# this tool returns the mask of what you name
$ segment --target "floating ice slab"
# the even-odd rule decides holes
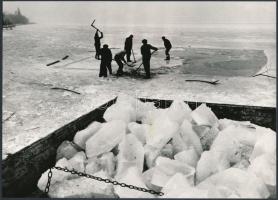
[[[218,127],[218,120],[214,113],[212,112],[210,108],[205,105],[207,104],[202,104],[193,111],[191,113],[192,118],[197,125],[208,125],[212,127],[214,126]]]
[[[74,135],[74,140],[73,140],[75,144],[76,144],[83,149],[85,149],[85,145],[87,140],[88,139],[92,136],[100,129],[102,124],[99,122],[94,122],[90,124],[87,128],[76,133],[75,137]]]
[[[266,198],[270,195],[266,187],[266,186],[261,179],[257,178],[254,174],[247,172],[247,171],[236,168],[230,168],[211,176],[202,182],[198,185],[198,188],[205,189],[209,189],[213,186],[223,186],[228,188],[233,191],[237,194],[242,198]]]
[[[118,144],[119,144],[122,139],[126,133],[126,123],[120,120],[114,120],[103,124],[102,128],[95,134],[87,140],[86,145],[86,154],[88,158],[94,157],[99,155],[110,151]]]
[[[130,134],[129,134],[125,136],[119,145],[118,163],[118,167],[117,171],[118,174],[124,172],[128,166],[129,167],[132,164],[137,167],[137,169],[141,172],[143,171],[144,155],[144,149],[141,143],[134,135]]]

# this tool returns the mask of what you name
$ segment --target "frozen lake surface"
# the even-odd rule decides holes
[[[145,37],[153,46],[163,47],[161,36],[164,35],[171,40],[174,48],[171,53],[173,58],[168,64],[164,60],[164,50],[160,51],[153,56],[151,64],[152,79],[147,80],[133,76],[126,76],[119,78],[111,77],[107,80],[98,79],[99,61],[94,59],[93,38],[94,30],[88,26],[76,26],[72,25],[60,26],[45,26],[33,24],[35,25],[19,26],[12,30],[3,30],[3,119],[10,117],[7,121],[3,122],[3,156],[17,151],[106,102],[121,93],[129,94],[134,96],[150,98],[173,99],[179,97],[188,101],[196,101],[220,103],[263,106],[276,106],[276,79],[260,76],[252,77],[248,75],[261,71],[273,76],[276,75],[276,53],[275,26],[270,27],[238,25],[218,26],[213,25],[153,27],[136,26],[122,27],[117,26],[109,27],[100,27],[104,34],[102,44],[107,43],[112,49],[113,54],[123,48],[124,40],[130,33],[134,34],[134,50],[135,56],[139,61],[141,41]],[[216,79],[221,82],[217,85],[184,81],[194,78]],[[62,87],[79,92],[81,95],[65,91],[50,89],[53,87]],[[69,58],[49,67],[45,64],[61,59],[68,54]],[[116,63],[112,62],[113,73],[117,70]],[[144,75],[144,71],[140,71],[140,75]],[[211,70],[207,70],[209,66],[212,66]]]

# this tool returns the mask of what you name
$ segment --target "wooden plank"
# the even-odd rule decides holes
[[[106,109],[117,101],[114,99],[107,103],[73,121],[27,147],[16,153],[7,157],[2,163],[3,195],[5,197],[29,197],[37,191],[37,182],[43,172],[55,165],[56,151],[57,147],[65,140],[72,140],[76,132],[85,128],[92,122],[95,121],[104,122],[103,115]],[[237,105],[206,103],[212,110],[218,118],[226,118],[241,121],[247,121],[276,130],[276,108],[268,107],[261,107]],[[166,108],[170,106],[173,100],[147,99],[139,99],[144,102],[154,102],[155,106],[159,108]],[[193,109],[199,106],[203,102],[185,102]]]

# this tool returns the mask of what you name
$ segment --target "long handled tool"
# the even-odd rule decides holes
[[[143,64],[143,61],[135,71],[136,73],[138,71]],[[155,52],[157,51],[153,51],[151,54],[151,55]]]
[[[136,63],[135,55],[134,54],[133,49],[131,49],[134,60],[133,64],[134,63]]]
[[[95,25],[94,27],[94,22],[97,20],[94,19],[91,25],[92,27],[101,32]]]

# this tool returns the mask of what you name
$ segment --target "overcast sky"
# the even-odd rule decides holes
[[[221,23],[226,24],[230,23],[241,24],[254,24],[258,23],[271,24],[276,24],[275,2],[164,2],[91,2],[81,1],[75,2],[71,1],[67,2],[48,2],[44,1],[40,2],[7,2],[3,1],[3,10],[7,12],[13,12],[18,8],[20,8],[22,14],[28,17],[32,22],[41,23],[64,24],[87,24],[91,23],[93,19],[97,19],[97,22],[103,24],[165,24],[198,24],[202,23],[209,24],[217,24]]]

